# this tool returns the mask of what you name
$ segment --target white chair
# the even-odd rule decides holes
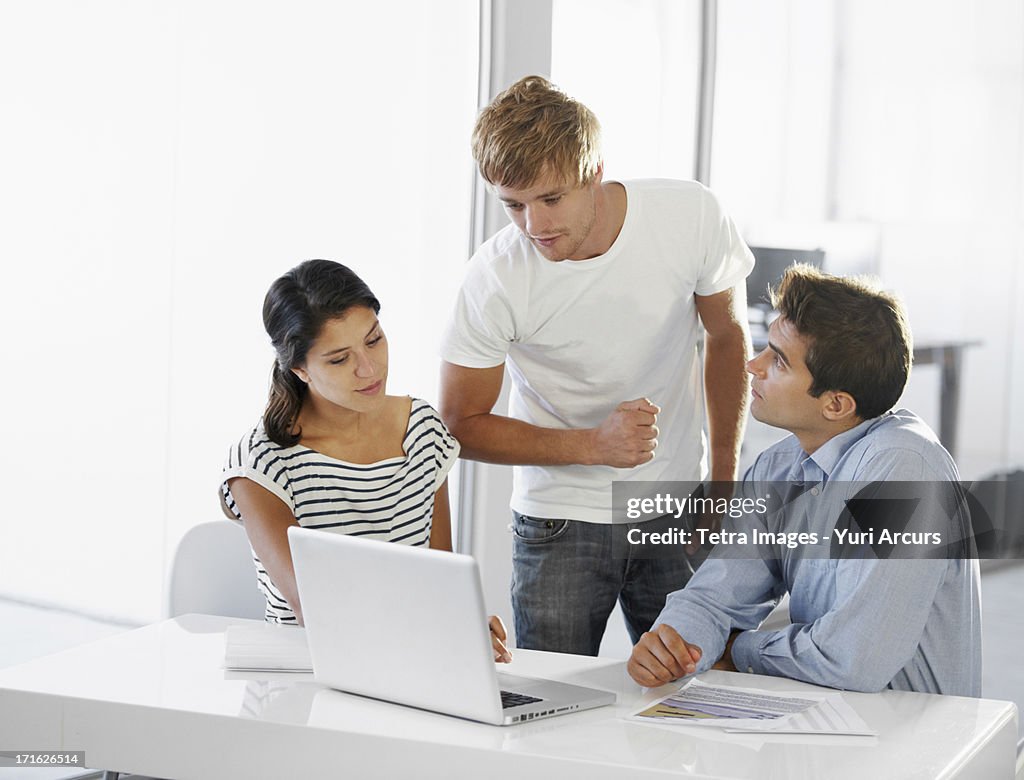
[[[165,610],[167,618],[189,613],[197,613],[246,618],[263,619],[267,602],[257,586],[251,550],[244,530],[240,524],[229,520],[219,520],[200,524],[190,529],[182,538],[175,553],[170,573]]]

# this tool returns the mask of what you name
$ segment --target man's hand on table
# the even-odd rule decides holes
[[[675,629],[662,623],[643,635],[635,646],[627,665],[627,670],[634,681],[645,687],[656,687],[693,673],[702,655],[701,649],[695,645],[688,644]]]

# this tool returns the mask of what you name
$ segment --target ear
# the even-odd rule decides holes
[[[308,374],[304,368],[301,367],[291,368],[292,373],[299,378],[300,381],[307,384],[310,382],[310,378]]]
[[[857,413],[856,402],[852,395],[844,391],[828,391],[821,396],[824,403],[822,407],[822,414],[825,419],[831,422],[846,423],[857,421],[858,417]]]

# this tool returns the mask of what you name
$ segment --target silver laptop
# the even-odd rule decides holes
[[[288,532],[315,680],[343,691],[491,724],[508,725],[615,703],[614,693],[550,681],[496,673],[477,564],[470,556],[359,538],[293,526]]]

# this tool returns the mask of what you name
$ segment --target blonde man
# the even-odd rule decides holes
[[[473,153],[481,171],[513,222],[484,244],[472,258],[442,348],[442,416],[461,443],[463,457],[515,466],[512,502],[514,542],[512,601],[519,647],[596,655],[610,612],[619,599],[633,641],[648,629],[664,604],[665,595],[685,584],[693,568],[683,552],[658,560],[630,556],[619,547],[629,527],[611,524],[613,480],[698,480],[707,476],[702,380],[706,388],[712,479],[734,481],[747,394],[744,364],[748,349],[744,281],[754,261],[712,193],[696,182],[657,180],[618,182],[603,180],[599,124],[591,111],[541,77],[530,76],[514,84],[480,114],[473,136]],[[507,366],[512,382],[508,417],[492,413]],[[697,348],[701,324],[706,332],[703,371]]]

